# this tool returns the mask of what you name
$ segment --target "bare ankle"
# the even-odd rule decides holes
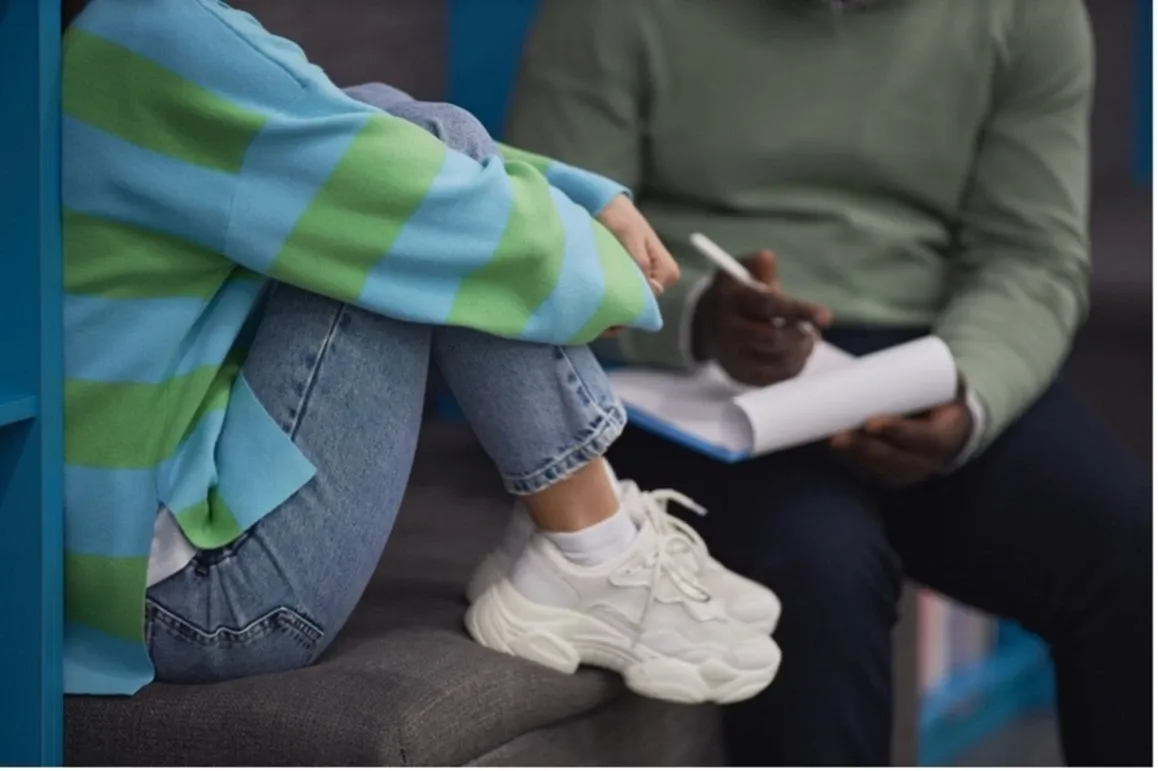
[[[597,524],[611,517],[619,508],[618,497],[603,459],[599,458],[585,466],[573,475],[540,492],[524,497],[523,501],[537,527],[548,532],[575,532]]]

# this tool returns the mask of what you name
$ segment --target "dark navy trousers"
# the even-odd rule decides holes
[[[985,453],[959,471],[902,492],[890,492],[832,459],[824,446],[811,446],[728,467],[632,428],[609,455],[619,474],[648,488],[676,486],[710,509],[708,518],[694,521],[721,562],[770,586],[784,602],[783,619],[774,635],[785,653],[781,672],[770,688],[751,701],[727,709],[726,728],[732,764],[739,765],[888,765],[892,698],[890,633],[905,576],[978,609],[1019,622],[1048,642],[1055,667],[1064,753],[1070,765],[1151,765],[1152,523],[1151,475],[1059,381]],[[919,334],[895,330],[843,329],[826,336],[829,341],[858,355],[891,346]]]

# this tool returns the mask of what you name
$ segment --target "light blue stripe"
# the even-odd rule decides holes
[[[602,303],[604,292],[604,276],[600,267],[593,227],[589,215],[557,189],[551,187],[551,194],[564,226],[565,234],[564,256],[560,274],[554,289],[547,299],[530,317],[520,335],[523,339],[540,340],[548,339],[565,341],[573,339],[586,324]]]
[[[213,0],[102,0],[81,16],[77,23],[78,28],[118,44],[191,82],[241,106],[264,112],[269,106],[286,104],[301,91],[301,82],[290,73],[317,76],[306,65],[300,48],[288,41],[265,33],[251,15],[227,8]]]
[[[266,272],[273,263],[299,220],[366,124],[368,115],[349,115],[334,117],[319,123],[306,123],[312,114],[334,109],[332,105],[315,100],[297,106],[293,117],[284,115],[272,118],[251,145],[246,155],[237,186],[234,211],[240,223],[232,230],[225,254],[257,272]]]
[[[210,301],[188,297],[148,299],[126,299],[70,294],[64,297],[64,320],[66,333],[65,370],[67,378],[98,381],[157,383],[172,377],[185,375],[202,366],[222,364],[262,291],[265,281],[254,279],[229,280]]]
[[[292,495],[313,478],[317,470],[266,411],[242,375],[235,382],[216,454],[218,465],[219,491],[242,530],[246,530]]]
[[[214,251],[222,252],[235,178],[229,174],[192,165],[140,147],[66,116],[62,123],[62,199],[64,206],[89,215],[105,218],[186,239]]]
[[[206,414],[194,429],[179,446],[171,458],[161,463],[158,469],[158,492],[160,501],[172,512],[179,513],[190,507],[207,500],[209,490],[217,484],[216,445],[224,424],[226,411],[221,409]],[[250,483],[260,484],[262,480],[255,478]]]
[[[154,678],[154,670],[145,647],[142,643],[115,638],[85,625],[67,621],[64,626],[64,641],[63,681],[65,692],[71,694],[104,695],[132,695]]]
[[[572,200],[581,206],[593,216],[599,213],[615,198],[620,195],[630,195],[629,190],[622,185],[600,175],[556,161],[548,165],[546,177],[549,183],[562,191]]]
[[[390,308],[390,315],[409,320],[438,323],[448,319],[462,279],[490,262],[505,233],[513,205],[513,194],[503,165],[498,157],[480,172],[480,165],[466,155],[450,151],[425,200],[404,226],[387,254],[370,272],[359,302],[367,307]]]
[[[664,323],[657,299],[646,281],[641,281],[639,290],[644,298],[643,306],[639,314],[629,325],[633,328],[653,332],[662,329]]]
[[[156,472],[152,469],[110,469],[86,467],[66,464],[64,468],[65,517],[64,539],[66,551],[108,557],[140,557],[149,555],[154,523],[159,506],[156,485]]]

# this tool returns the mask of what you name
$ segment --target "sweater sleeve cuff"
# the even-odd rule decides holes
[[[597,215],[614,199],[620,195],[631,197],[631,191],[626,187],[603,176],[554,160],[547,168],[546,176],[549,183],[561,191],[593,216]]]
[[[712,273],[685,269],[680,281],[659,298],[659,306],[664,319],[664,329],[654,333],[647,333],[632,329],[624,332],[616,341],[616,359],[622,363],[629,364],[687,370],[696,366],[691,347],[692,328],[696,307],[712,281]]]
[[[972,431],[966,443],[946,472],[950,473],[959,469],[970,461],[978,453],[982,446],[986,434],[987,420],[985,409],[977,393],[972,387],[966,389],[965,403],[972,416]]]
[[[682,365],[686,368],[691,369],[698,365],[693,352],[693,325],[696,309],[703,296],[712,284],[714,276],[711,272],[697,277],[691,285],[683,299],[682,306],[678,319],[679,351]]]

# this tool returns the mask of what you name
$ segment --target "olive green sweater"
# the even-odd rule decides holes
[[[930,327],[946,341],[984,410],[984,443],[991,441],[1041,393],[1055,375],[1085,314],[1088,277],[1088,132],[1093,83],[1092,35],[1082,0],[888,0],[861,12],[836,13],[814,0],[545,0],[527,48],[509,126],[511,142],[616,179],[635,190],[641,207],[685,269],[681,285],[664,297],[665,333],[628,332],[619,348],[629,361],[670,366],[688,365],[687,322],[709,270],[686,246],[688,234],[701,230],[736,254],[769,247],[778,253],[785,290],[830,306],[838,324]]]

